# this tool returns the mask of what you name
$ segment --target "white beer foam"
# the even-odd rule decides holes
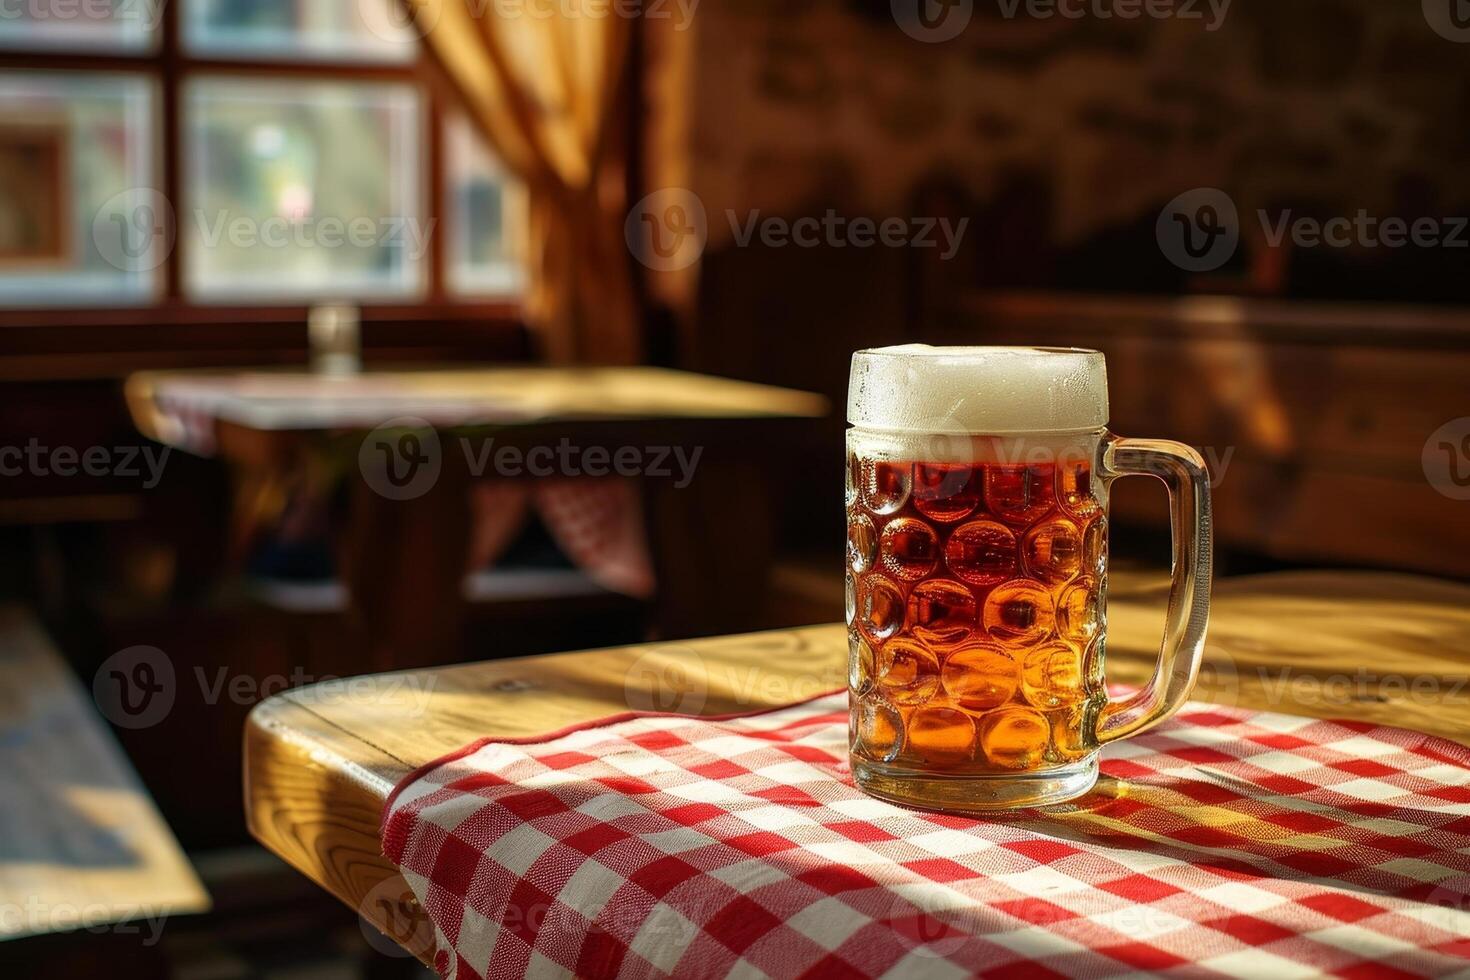
[[[978,433],[989,434],[1090,431],[1106,427],[1109,418],[1105,358],[1101,353],[1082,349],[1010,347],[936,347],[915,344],[858,351],[853,355],[846,421],[863,428],[906,433]]]

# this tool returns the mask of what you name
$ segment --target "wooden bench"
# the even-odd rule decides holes
[[[128,922],[142,930],[157,930],[168,916],[207,911],[211,902],[178,844],[95,707],[33,618],[19,607],[0,607],[0,818],[0,940]]]

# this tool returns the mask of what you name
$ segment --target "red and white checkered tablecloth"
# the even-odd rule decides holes
[[[849,781],[845,693],[766,713],[720,721],[661,715],[628,716],[520,744],[479,742],[408,777],[390,800],[383,819],[384,844],[433,926],[437,967],[444,977],[817,977],[1104,976],[1148,972],[1248,978],[1470,976],[1470,748],[1410,731],[1193,704],[1152,733],[1106,748],[1099,788],[1073,804],[985,819],[915,812],[865,797]]]

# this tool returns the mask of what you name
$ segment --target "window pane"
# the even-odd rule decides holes
[[[179,235],[184,243],[186,291],[200,298],[250,300],[411,296],[421,291],[431,228],[424,219],[421,202],[421,118],[419,90],[408,84],[389,84],[212,78],[193,80],[186,85],[184,126],[187,218],[181,217]]]
[[[445,133],[446,193],[450,236],[448,241],[446,283],[451,292],[464,295],[497,295],[521,291],[523,284],[527,213],[525,188],[505,172],[477,129],[460,113],[446,119]]]
[[[405,25],[398,0],[192,0],[183,6],[186,48],[198,54],[226,54],[233,57],[299,58],[404,62],[413,60],[418,52],[414,36]]]
[[[35,50],[65,50],[146,52],[154,49],[166,0],[0,0],[0,48]]]
[[[33,72],[0,75],[0,303],[8,305],[70,305],[144,301],[152,296],[168,242],[159,230],[167,227],[164,203],[154,190],[153,85],[143,76]]]

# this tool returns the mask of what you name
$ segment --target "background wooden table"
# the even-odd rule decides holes
[[[774,463],[761,448],[789,442],[789,425],[826,416],[827,399],[809,393],[716,377],[648,367],[516,367],[370,371],[337,377],[299,370],[143,371],[128,378],[127,399],[135,424],[146,436],[188,452],[223,458],[237,473],[237,498],[247,502],[305,470],[311,460],[333,460],[346,477],[350,499],[337,562],[369,670],[458,662],[472,518],[468,488],[471,480],[498,478],[466,457],[465,447],[521,450],[559,446],[565,440],[580,451],[672,446],[699,456],[687,487],[649,473],[640,479],[659,589],[655,613],[659,631],[668,637],[730,632],[741,628],[751,590],[760,591],[771,565],[770,523],[760,511],[767,491],[762,469]],[[388,499],[358,472],[365,435],[391,420],[406,428],[416,423],[439,432],[438,474],[430,487],[408,499]],[[709,515],[738,512],[748,520],[711,520]]]
[[[479,737],[532,735],[637,707],[719,714],[784,703],[845,685],[847,650],[844,627],[832,625],[694,641],[555,655],[363,678],[356,682],[299,689],[257,706],[246,732],[247,818],[252,831],[265,845],[418,953],[425,953],[421,917],[402,903],[408,889],[379,852],[380,809],[393,786],[410,771]],[[1347,718],[1414,728],[1470,744],[1470,587],[1407,575],[1307,572],[1274,574],[1222,581],[1217,586],[1205,667],[1195,698],[1285,713]],[[1150,674],[1163,618],[1165,591],[1149,582],[1115,590],[1109,601],[1108,678],[1138,684]]]

